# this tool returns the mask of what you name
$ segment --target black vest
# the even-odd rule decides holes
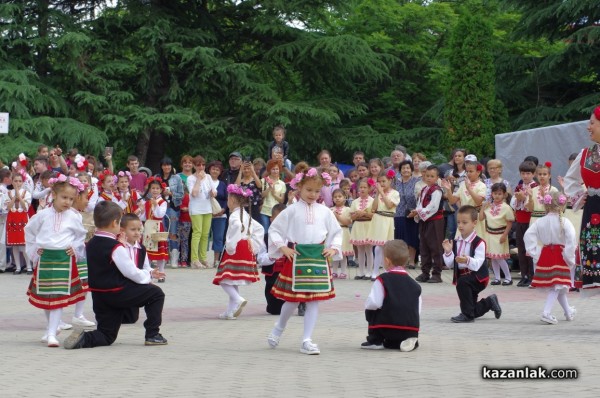
[[[381,309],[377,310],[373,320],[369,325],[369,329],[377,329],[381,328],[388,329],[405,330],[418,332],[420,324],[419,317],[419,298],[421,294],[421,286],[411,278],[408,274],[392,272],[387,272],[380,275],[378,279],[381,281],[385,290],[385,297]]]
[[[120,290],[125,286],[127,279],[119,270],[111,258],[113,250],[120,244],[116,239],[94,235],[87,244],[86,247],[88,270],[88,283],[91,291],[113,291]]]
[[[469,273],[474,273],[478,281],[483,281],[489,277],[489,272],[487,264],[484,262],[480,267],[478,271],[472,271]],[[483,239],[476,235],[470,246],[470,252],[469,256],[474,258],[476,248],[478,247],[480,243]],[[460,271],[458,267],[458,263],[454,259],[454,265],[453,282],[455,285],[459,277],[469,274],[460,275]],[[454,239],[453,246],[453,251],[456,259],[457,247],[457,243]]]
[[[145,246],[140,244],[140,247],[142,248],[139,249],[137,265],[138,269],[142,270],[144,268],[144,264],[147,253]]]

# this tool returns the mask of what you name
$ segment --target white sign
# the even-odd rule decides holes
[[[0,113],[0,134],[8,134],[9,126],[9,113]]]

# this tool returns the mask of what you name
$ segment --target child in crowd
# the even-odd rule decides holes
[[[7,169],[0,169],[0,273],[6,272],[7,259],[6,240],[6,222],[7,216],[6,201],[8,198],[8,192],[7,187],[11,182],[11,172]]]
[[[506,203],[507,193],[507,187],[502,183],[494,183],[491,188],[491,201],[485,201],[481,208],[479,218],[479,222],[483,222],[485,226],[486,257],[491,259],[494,275],[494,279],[490,285],[500,285],[500,268],[504,274],[505,278],[502,284],[503,286],[512,285],[512,277],[506,259],[510,258],[508,238],[514,219],[514,214],[512,208]]]
[[[149,199],[145,201],[144,210],[145,220],[159,221],[159,231],[164,232],[164,226],[162,221],[167,212],[168,203],[164,199],[162,195],[166,185],[160,177],[150,177],[147,181],[147,187],[143,197]],[[159,272],[164,274],[165,263],[169,259],[168,246],[168,240],[165,239],[158,242],[156,249],[151,250],[147,247],[147,253],[150,261],[156,261]],[[161,283],[165,282],[165,278],[162,277],[157,280]]]
[[[143,209],[140,205],[141,199],[140,195],[137,191],[130,188],[130,184],[132,177],[129,171],[119,171],[117,175],[117,186],[118,194],[122,201],[120,205],[125,204],[124,213],[131,213],[135,214],[139,216],[143,211]]]
[[[288,159],[289,153],[289,145],[285,138],[286,130],[284,126],[278,124],[273,130],[273,141],[269,144],[268,153],[268,160],[272,159],[272,151],[275,146],[281,148],[284,160]]]
[[[178,226],[178,233],[180,248],[180,257],[179,259],[181,267],[189,267],[188,259],[190,250],[189,247],[189,241],[191,230],[191,218],[189,212],[189,204],[190,198],[189,194],[186,188],[182,201],[180,209],[180,214]]]
[[[455,284],[460,303],[461,313],[450,320],[456,323],[468,323],[490,311],[494,311],[496,319],[500,318],[502,311],[495,293],[477,302],[478,296],[486,287],[489,281],[489,273],[488,268],[485,264],[486,244],[476,233],[476,227],[478,212],[475,207],[467,205],[459,208],[457,215],[457,228],[459,235],[454,242],[447,239],[443,241],[444,259],[446,266],[454,269],[453,283]]]
[[[350,180],[346,179],[342,179],[342,180],[339,184],[339,190],[340,188],[343,192],[346,199],[345,200],[345,206],[351,206],[353,199],[351,191],[351,184]]]
[[[418,199],[417,203],[415,220],[419,223],[419,235],[421,262],[421,274],[415,280],[419,282],[441,283],[442,261],[440,247],[444,237],[444,224],[442,200],[442,190],[437,183],[439,176],[439,172],[436,166],[431,165],[425,170],[424,179],[427,185],[421,190],[421,194]]]
[[[530,226],[534,224],[539,219],[547,214],[544,202],[544,198],[546,194],[558,193],[558,189],[550,185],[551,173],[551,162],[545,162],[545,163],[536,167],[536,176],[540,185],[528,190],[528,197],[526,205],[527,210],[531,213]]]
[[[350,243],[350,235],[349,228],[352,223],[350,208],[346,206],[346,197],[344,193],[340,188],[333,191],[333,201],[334,205],[331,209],[339,224],[342,229],[342,259],[337,261],[333,261],[332,270],[332,278],[347,279],[347,272],[348,260],[347,256],[354,256],[353,246]]]
[[[370,223],[373,216],[372,209],[373,198],[369,195],[370,189],[367,177],[358,181],[359,196],[354,200],[350,209],[351,218],[353,222],[352,229],[350,235],[350,243],[357,247],[357,256],[356,260],[359,266],[359,269],[354,279],[358,280],[371,278],[371,272],[373,268],[373,253],[372,246],[368,243]]]
[[[515,227],[519,266],[520,266],[521,279],[517,285],[519,287],[528,287],[533,276],[533,262],[531,257],[527,256],[523,238],[529,226],[531,217],[531,213],[525,205],[527,201],[529,191],[538,185],[534,180],[534,174],[536,170],[535,164],[530,161],[524,161],[519,166],[521,181],[515,188],[514,194],[511,200],[511,206],[515,212],[516,227]]]
[[[361,344],[361,349],[369,349],[398,348],[404,352],[411,351],[418,347],[418,335],[420,323],[421,299],[421,287],[410,276],[403,267],[407,264],[409,254],[408,247],[403,240],[390,240],[383,245],[384,265],[386,272],[380,275],[372,286],[371,291],[365,303],[365,315],[369,325],[367,341]]]
[[[331,178],[332,183],[328,186],[324,186],[321,190],[321,194],[320,199],[322,199],[322,203],[326,206],[332,208],[334,204],[332,196],[334,191],[339,188],[339,184],[338,179],[340,171],[337,165],[331,164],[328,169],[328,173]]]
[[[262,272],[265,276],[265,296],[267,303],[266,312],[273,315],[279,315],[284,302],[285,301],[274,296],[271,292],[271,290],[281,271],[286,260],[283,255],[274,261],[268,261],[269,264],[262,264]],[[286,204],[277,204],[272,209],[271,220],[271,224],[281,212],[286,208]],[[256,260],[260,263],[261,257]]]
[[[377,158],[374,158],[369,160],[369,173],[368,177],[374,181],[377,181],[379,175],[385,168],[383,163],[381,159]],[[370,196],[374,198],[377,194],[376,184],[372,184],[370,192]]]
[[[350,202],[358,196],[358,189],[357,185],[359,178],[360,180],[359,174],[356,168],[355,169],[351,169],[348,173],[348,177],[347,177],[350,182],[350,194],[349,196]],[[343,179],[340,183],[340,188],[343,181]]]
[[[85,299],[85,290],[79,276],[76,259],[85,257],[85,249],[84,242],[86,234],[80,214],[71,208],[78,193],[85,189],[78,179],[61,175],[49,181],[52,186],[54,201],[52,207],[40,211],[30,219],[25,229],[26,254],[37,266],[28,290],[29,300],[31,304],[44,310],[48,321],[47,331],[42,340],[47,342],[48,347],[58,347],[59,343],[56,337],[62,314],[63,308]]]
[[[162,320],[162,312],[165,295],[159,287],[150,283],[153,278],[163,278],[164,274],[157,270],[139,269],[131,259],[129,250],[115,238],[120,231],[120,222],[123,210],[116,204],[108,201],[98,203],[94,211],[94,220],[97,230],[93,238],[88,242],[86,250],[89,269],[89,283],[94,305],[94,311],[98,325],[96,330],[86,332],[77,328],[64,342],[65,349],[77,349],[111,345],[116,339],[122,323],[124,311],[132,307],[144,307],[147,317],[144,326],[146,330],[145,337],[145,346],[166,345],[168,341],[159,333]]]
[[[384,260],[383,255],[383,245],[388,241],[394,239],[394,217],[396,212],[396,208],[400,201],[400,196],[397,190],[392,188],[392,184],[395,179],[395,173],[392,169],[386,172],[382,170],[377,178],[376,189],[377,193],[372,204],[372,208],[373,216],[369,226],[368,240],[371,245],[375,246],[374,267],[370,277],[373,282],[379,273],[379,269],[383,264]]]
[[[264,230],[261,224],[251,218],[244,208],[249,205],[249,200],[252,196],[252,190],[231,183],[227,188],[228,196],[227,206],[230,212],[225,244],[225,249],[212,284],[220,285],[229,297],[229,302],[226,311],[220,314],[218,319],[234,320],[239,316],[247,302],[239,293],[239,286],[244,286],[260,281],[256,260],[256,255],[259,251],[264,250]]]
[[[12,179],[13,190],[8,191],[6,202],[7,213],[6,226],[6,246],[11,247],[15,266],[14,274],[17,275],[22,273],[21,255],[23,255],[28,276],[32,274],[32,266],[25,252],[25,235],[24,230],[29,220],[28,210],[31,204],[31,193],[23,188],[24,179],[21,173],[26,173],[23,169],[19,172],[13,172]]]
[[[503,166],[501,161],[497,159],[492,159],[487,162],[487,170],[489,177],[484,180],[486,187],[486,195],[485,200],[492,203],[492,186],[497,183],[502,183],[505,185],[507,193],[510,194],[511,190],[510,183],[506,180],[502,178],[502,174]]]
[[[140,242],[143,232],[143,224],[137,215],[130,213],[124,213],[120,222],[120,232],[117,238],[127,250],[130,258],[138,269],[146,271],[151,274],[152,272],[146,249]],[[139,317],[139,306],[127,308],[123,312],[122,324],[131,324],[136,323]]]
[[[41,185],[41,189],[36,193],[32,194],[32,197],[38,199],[38,206],[37,211],[43,210],[46,208],[51,207],[53,200],[52,192],[52,188],[49,183],[50,178],[55,178],[57,173],[51,170],[45,170],[40,176]]]
[[[119,205],[123,209],[125,209],[126,205],[118,192],[116,184],[118,178],[112,174],[109,170],[105,169],[102,173],[99,174],[99,179],[98,183],[99,191],[99,195],[98,202],[105,201],[111,201]]]
[[[570,268],[575,267],[575,254],[577,239],[572,223],[561,215],[566,203],[566,197],[558,192],[547,192],[541,200],[545,207],[547,214],[531,225],[525,234],[524,238],[527,254],[533,257],[536,266],[531,286],[548,290],[548,294],[541,318],[542,322],[550,324],[558,323],[557,319],[552,314],[552,307],[557,300],[563,309],[566,321],[573,321],[576,310],[568,305],[567,294],[571,285],[571,279]],[[538,242],[544,246],[540,249]]]
[[[280,317],[268,337],[268,344],[273,348],[277,347],[281,336],[298,302],[306,302],[306,310],[304,318],[304,330],[300,352],[309,355],[321,354],[318,347],[311,339],[318,315],[318,302],[336,297],[329,273],[328,259],[339,260],[342,254],[342,229],[330,209],[316,202],[323,184],[330,184],[327,173],[320,174],[312,167],[304,174],[297,174],[291,184],[300,189],[300,200],[282,211],[271,225],[269,232],[269,254],[272,259],[285,256],[287,260],[272,290],[274,296],[286,301],[282,307]],[[310,283],[305,282],[302,269],[312,275]],[[299,251],[304,252],[305,256],[297,256]],[[305,258],[310,258],[310,262],[306,264]]]

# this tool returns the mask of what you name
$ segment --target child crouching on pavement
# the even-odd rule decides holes
[[[111,345],[116,339],[122,322],[124,312],[133,307],[145,307],[147,318],[143,325],[146,329],[145,338],[145,345],[165,345],[168,341],[159,333],[165,296],[162,290],[151,282],[152,278],[161,278],[165,275],[157,270],[139,269],[131,258],[129,252],[116,237],[119,233],[122,210],[115,202],[103,201],[97,204],[94,210],[94,221],[97,231],[86,247],[88,264],[89,287],[92,292],[93,308],[97,322],[97,330],[86,332],[75,330],[64,342],[64,348],[69,349],[88,348]]]
[[[361,344],[361,349],[373,349],[394,348],[404,352],[411,351],[418,347],[418,338],[421,304],[421,286],[411,278],[404,268],[408,261],[409,254],[407,244],[401,240],[392,240],[385,243],[383,247],[384,265],[386,272],[378,276],[374,283],[365,304],[365,312],[368,323],[368,332],[367,341]]]
[[[489,272],[486,263],[486,245],[484,240],[477,236],[475,229],[478,217],[478,212],[476,208],[468,204],[459,208],[457,216],[457,226],[459,237],[454,241],[446,239],[442,244],[444,251],[443,259],[447,267],[454,268],[453,279],[460,302],[461,313],[450,320],[456,323],[468,323],[490,311],[494,311],[496,319],[500,318],[502,311],[495,293],[478,301],[478,294],[486,288],[489,281]]]

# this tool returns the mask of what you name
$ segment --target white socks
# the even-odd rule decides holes
[[[55,337],[61,320],[63,309],[61,308],[59,309],[52,310],[46,311],[46,312],[48,319],[48,323],[47,336],[53,336]]]
[[[239,303],[244,300],[239,294],[237,287],[237,286],[226,284],[220,284],[220,285],[225,292],[229,297],[229,301],[228,305],[227,312],[233,312],[236,308]]]
[[[511,281],[512,279],[508,265],[505,259],[492,259],[492,266],[494,274],[494,278],[497,280],[501,280],[500,268],[504,274],[507,281]]]
[[[304,317],[304,326],[303,341],[310,340],[317,321],[318,313],[318,301],[311,302],[306,302],[306,311]]]
[[[559,295],[558,291],[554,289],[552,289],[548,294],[544,308],[544,314],[551,315],[553,306]]]
[[[566,315],[567,314],[571,314],[571,309],[568,303],[567,294],[567,289],[563,289],[559,291],[559,292],[557,300],[563,309]]]
[[[362,246],[357,246],[358,255],[357,256],[357,260],[359,267],[359,276],[370,275],[373,268],[373,254],[371,245],[364,245]]]
[[[347,257],[343,255],[342,260],[334,261],[333,260],[332,267],[332,273],[345,274],[347,274],[347,264],[348,266]],[[338,269],[341,271],[338,273]]]
[[[298,302],[290,302],[286,301],[282,306],[279,319],[275,325],[275,327],[272,332],[275,336],[281,336],[282,333],[286,326],[288,321],[298,306]],[[308,302],[307,307],[308,309]]]
[[[383,253],[383,246],[375,246],[374,253],[374,263],[373,272],[372,272],[370,277],[375,278],[378,276],[380,267],[383,265],[384,258]]]

